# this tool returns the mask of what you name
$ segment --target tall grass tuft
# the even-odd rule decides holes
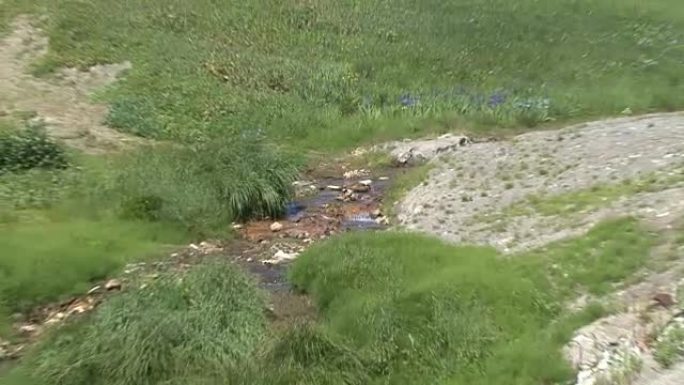
[[[267,216],[275,217],[281,214],[291,194],[292,184],[297,175],[297,160],[257,139],[228,138],[186,146],[159,146],[138,152],[124,161],[121,168],[112,180],[107,192],[113,199],[118,200],[121,212],[126,217],[173,222],[184,226],[193,232],[200,233],[219,228],[233,220]]]
[[[65,327],[42,344],[26,363],[26,369],[45,384],[66,385],[146,385],[168,383],[185,383],[192,378],[210,378],[251,353],[263,338],[265,323],[263,299],[250,279],[227,264],[209,264],[192,270],[182,278],[165,276],[147,288],[130,291],[110,299],[89,318]]]

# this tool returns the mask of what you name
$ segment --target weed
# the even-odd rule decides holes
[[[676,325],[665,331],[659,338],[654,349],[654,358],[659,364],[665,368],[672,366],[676,362],[680,360],[684,355],[684,328],[680,325]]]
[[[0,134],[0,173],[23,171],[36,168],[45,169],[61,169],[66,168],[68,164],[65,152],[59,145],[49,138],[40,127],[28,127],[28,128],[11,133],[4,132]]]

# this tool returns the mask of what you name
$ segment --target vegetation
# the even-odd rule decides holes
[[[550,120],[573,119],[631,111],[668,110],[684,107],[683,85],[678,76],[684,57],[684,15],[677,0],[634,2],[564,0],[541,4],[535,0],[479,0],[460,4],[435,0],[417,2],[403,0],[351,2],[315,1],[235,1],[133,0],[128,2],[61,0],[6,0],[0,7],[9,16],[33,7],[50,15],[45,27],[50,38],[50,53],[34,70],[42,75],[64,65],[86,67],[97,63],[131,61],[134,67],[125,78],[102,97],[111,103],[110,125],[142,136],[187,141],[202,137],[224,136],[233,131],[263,129],[269,137],[315,148],[340,149],[369,140],[403,137],[460,127],[471,128],[533,126]]]
[[[191,271],[182,278],[166,276],[147,288],[122,294],[106,302],[94,315],[53,334],[26,363],[32,374],[50,384],[98,384],[115,385],[134,384],[145,385],[165,383],[187,384],[190,379],[222,372],[230,365],[253,351],[264,335],[265,321],[262,298],[251,281],[245,275],[226,264],[208,264]]]
[[[666,368],[681,360],[684,355],[684,327],[680,325],[676,325],[664,333],[659,339],[655,347],[654,354],[655,360],[662,366]]]
[[[58,169],[67,167],[67,161],[65,152],[59,145],[49,138],[40,127],[29,127],[25,130],[14,132],[0,132],[0,173],[15,171],[22,171],[36,168],[49,169]]]
[[[427,163],[422,165],[402,170],[401,173],[395,176],[390,187],[383,197],[383,201],[384,211],[388,214],[392,213],[397,202],[399,202],[408,191],[426,181],[430,172],[434,167],[434,165]]]
[[[628,276],[641,266],[637,263],[621,265],[613,275],[578,275],[582,287],[548,274],[562,259],[568,272],[580,271],[585,261],[568,257],[568,249],[594,257],[594,266],[605,266],[644,251],[643,244],[629,239],[650,236],[637,230],[635,222],[627,219],[603,224],[589,234],[590,241],[577,240],[555,244],[540,253],[505,259],[489,248],[452,246],[428,237],[400,232],[348,234],[310,248],[296,261],[290,274],[293,284],[312,295],[322,316],[320,324],[296,325],[278,335],[266,332],[262,298],[245,277],[226,264],[199,266],[182,278],[166,275],[146,288],[132,290],[105,303],[96,313],[58,330],[32,352],[20,371],[42,384],[158,384],[162,383],[243,384],[400,384],[424,382],[447,384],[474,384],[511,383],[522,384],[557,383],[572,375],[559,350],[576,328],[604,314],[604,309],[593,304],[580,313],[567,313],[563,304],[582,291]],[[615,243],[623,243],[624,251],[616,255]],[[29,383],[10,376],[11,384]]]

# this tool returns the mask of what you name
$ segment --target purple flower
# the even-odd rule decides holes
[[[505,103],[507,98],[505,94],[500,92],[495,92],[495,93],[491,95],[488,102],[488,106],[491,108],[495,108]]]

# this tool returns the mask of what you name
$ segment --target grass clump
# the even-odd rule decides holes
[[[636,219],[628,218],[605,221],[597,225],[585,236],[558,242],[529,254],[520,260],[523,265],[530,263],[530,270],[544,269],[557,289],[571,295],[580,291],[587,291],[593,294],[605,294],[646,264],[651,249],[656,243],[656,236],[640,225]]]
[[[383,199],[383,205],[385,213],[392,214],[394,211],[394,207],[404,196],[410,190],[427,180],[430,172],[435,166],[429,163],[427,163],[422,165],[413,167],[405,170],[395,176],[389,189],[385,193]]]
[[[60,385],[122,385],[187,384],[196,379],[208,378],[225,372],[241,359],[250,355],[262,340],[265,330],[264,301],[251,280],[228,264],[210,264],[195,268],[182,277],[164,276],[147,288],[130,291],[109,299],[93,314],[75,324],[64,327],[41,344],[25,363],[24,369],[42,383]]]
[[[39,127],[27,127],[26,129],[15,131],[4,131],[0,132],[0,174],[10,172],[22,171],[39,168],[40,169],[63,169],[67,167],[68,163],[64,149],[58,144],[47,136],[45,132]]]
[[[655,360],[663,367],[667,368],[679,361],[684,357],[684,327],[680,325],[676,325],[668,330],[661,336],[659,338],[655,346],[654,355]]]
[[[176,223],[196,234],[205,234],[228,224],[233,220],[267,216],[274,217],[281,215],[292,193],[292,183],[298,175],[297,160],[285,153],[280,152],[257,139],[228,139],[182,147],[170,146],[161,146],[129,155],[119,167],[112,179],[111,189],[107,193],[118,201],[123,217]]]

